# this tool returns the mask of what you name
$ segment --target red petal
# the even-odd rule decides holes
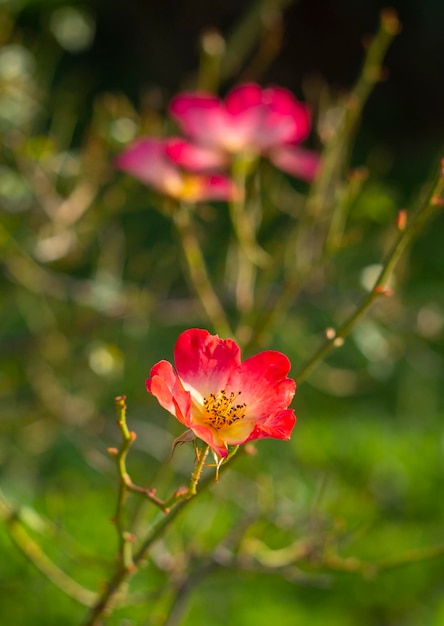
[[[190,329],[180,335],[175,346],[174,355],[177,372],[182,382],[188,390],[189,386],[201,394],[202,399],[210,393],[217,393],[224,389],[231,372],[239,367],[240,361],[240,349],[232,339],[221,340],[217,335],[211,335],[208,331],[200,329]]]
[[[262,101],[262,89],[256,84],[250,83],[252,84],[244,84],[232,89],[226,97],[225,104],[227,112],[232,115],[236,115],[245,111],[261,105]]]
[[[225,122],[225,111],[223,106],[219,99],[213,96],[208,96],[200,94],[184,93],[175,97],[170,104],[169,112],[176,120],[183,131],[195,140],[204,145],[217,146],[217,142],[214,141],[214,135],[220,136],[224,132]]]
[[[205,96],[197,94],[182,94],[174,98],[170,106],[170,112],[185,133],[195,141],[205,146],[231,153],[236,153],[248,150],[256,151],[255,140],[261,117],[259,92],[254,99],[256,106],[252,106],[252,100],[247,95],[249,87],[240,87],[232,93],[239,92],[246,101],[242,104],[234,98],[234,104],[229,111],[226,105],[213,96]],[[256,92],[258,87],[253,87]]]
[[[265,422],[255,425],[254,429],[246,441],[250,441],[265,438],[278,438],[276,439],[286,440],[290,439],[291,433],[296,422],[296,417],[293,410],[287,409],[269,417]]]
[[[208,94],[202,93],[185,92],[174,97],[170,104],[169,109],[170,114],[180,120],[181,120],[182,116],[186,116],[190,111],[194,111],[198,109],[205,110],[212,110],[219,109],[221,106],[220,100],[216,97]]]
[[[265,351],[247,359],[230,377],[226,390],[235,392],[242,391],[238,401],[247,405],[247,412],[246,416],[249,420],[263,423],[270,415],[274,415],[281,410],[286,409],[292,400],[295,392],[296,386],[294,380],[286,377],[290,368],[290,362],[284,354],[274,351]]]
[[[198,202],[199,201],[210,200],[229,201],[239,197],[240,192],[231,179],[226,176],[220,175],[202,176],[199,177],[200,181],[200,186],[195,195],[194,201]]]
[[[226,443],[219,437],[217,432],[207,426],[198,424],[192,424],[191,428],[198,438],[199,438],[210,446],[219,456],[224,458],[228,455],[228,451]]]
[[[173,137],[166,140],[165,150],[168,157],[177,164],[182,167],[191,171],[202,171],[224,167],[228,164],[225,156],[222,152],[196,145],[178,137]]]
[[[307,106],[296,99],[291,92],[282,88],[270,88],[265,90],[263,96],[264,118],[262,124],[262,132],[261,143],[264,150],[290,143],[299,143],[305,139],[308,135],[310,130],[310,116]]]
[[[155,396],[159,402],[161,406],[171,413],[181,422],[185,425],[189,427],[189,420],[191,404],[191,398],[189,392],[184,390],[171,364],[166,361],[160,361],[150,370],[150,377],[146,381],[146,387],[149,393]]]

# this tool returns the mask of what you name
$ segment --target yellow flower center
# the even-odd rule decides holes
[[[201,178],[198,176],[184,174],[182,180],[182,186],[178,194],[179,198],[185,201],[194,202],[199,196],[201,192],[203,185]]]
[[[208,424],[216,430],[223,429],[244,418],[246,409],[246,404],[235,403],[241,392],[226,394],[224,389],[216,394],[211,394],[203,399],[203,421]]]

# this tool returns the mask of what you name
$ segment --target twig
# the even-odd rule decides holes
[[[393,9],[384,9],[381,13],[378,31],[368,46],[361,72],[355,85],[344,101],[339,116],[337,126],[328,133],[320,167],[320,171],[311,189],[306,208],[308,214],[312,216],[318,216],[320,212],[325,211],[329,208],[334,185],[341,173],[350,150],[350,146],[365,104],[375,85],[383,78],[382,63],[388,48],[394,38],[400,31],[400,24],[397,16]]]
[[[271,259],[267,252],[260,247],[257,241],[258,216],[246,204],[246,190],[247,176],[254,162],[253,158],[242,155],[233,161],[232,174],[238,193],[229,203],[229,211],[232,225],[237,245],[237,274],[234,281],[235,285],[236,304],[239,314],[246,315],[251,311],[254,305],[254,294],[257,271],[257,267],[265,267]]]
[[[123,586],[146,558],[150,548],[155,541],[160,538],[181,511],[198,495],[197,488],[209,449],[209,445],[205,445],[198,453],[195,466],[191,475],[188,489],[178,491],[168,500],[162,504],[162,510],[167,513],[158,523],[153,526],[137,552],[133,555],[131,546],[131,555],[130,566],[125,566],[124,559],[120,558],[115,571],[112,577],[107,584],[105,590],[94,605],[84,621],[84,626],[100,626],[103,622],[104,617],[111,612],[118,598]],[[133,540],[119,523],[118,529],[120,540],[120,555],[125,550],[128,542]],[[118,397],[116,401],[120,417],[126,410],[125,397]],[[123,514],[123,498],[119,488],[117,519]],[[201,491],[213,483],[215,478],[209,477],[204,483]],[[130,431],[125,431],[124,437],[128,440],[131,436]],[[123,463],[121,470],[123,476],[126,471]]]
[[[68,575],[51,560],[41,547],[27,532],[20,521],[19,516],[19,512],[11,509],[1,496],[0,501],[0,517],[5,520],[8,531],[11,538],[22,553],[44,576],[67,595],[81,604],[88,607],[92,607],[98,598],[97,594],[83,587]]]
[[[251,52],[264,29],[267,14],[282,12],[290,4],[295,0],[255,0],[251,5],[243,17],[230,34],[227,39],[226,48],[226,53],[222,61],[221,68],[221,76],[223,82],[236,75]]]
[[[399,31],[400,27],[398,19],[394,11],[385,9],[381,14],[379,30],[368,47],[360,75],[354,87],[342,104],[336,128],[327,135],[318,174],[307,199],[302,220],[287,238],[286,243],[277,254],[276,258],[281,259],[288,255],[282,289],[271,307],[265,307],[254,325],[254,330],[248,345],[249,349],[260,343],[266,331],[282,318],[291,305],[304,282],[314,268],[324,258],[324,252],[329,249],[342,222],[347,203],[340,202],[337,196],[337,186],[342,176],[355,132],[364,106],[375,84],[381,79],[383,58],[393,38]],[[323,244],[312,245],[316,230],[322,222],[319,216],[327,211],[331,212]],[[351,180],[349,187],[355,182]]]
[[[342,345],[345,338],[356,324],[366,313],[374,301],[382,296],[390,295],[386,288],[386,284],[394,270],[403,252],[414,237],[418,235],[425,222],[433,216],[437,209],[442,207],[444,200],[444,172],[442,163],[440,172],[431,192],[408,225],[400,231],[397,239],[386,259],[382,269],[373,287],[357,308],[341,327],[331,334],[323,344],[299,372],[295,377],[299,383],[306,379],[315,368],[331,350]]]
[[[224,336],[232,336],[232,332],[223,308],[213,288],[208,276],[204,258],[201,251],[200,246],[194,231],[189,206],[182,204],[173,210],[172,215],[173,222],[177,230],[184,254],[191,284],[199,298],[203,308],[209,320],[214,326],[217,332]]]

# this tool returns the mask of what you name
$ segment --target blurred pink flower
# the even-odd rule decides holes
[[[202,172],[225,168],[228,164],[228,158],[220,151],[216,150],[200,145],[192,143],[180,137],[172,137],[165,140],[165,151],[170,160],[182,167],[194,172]]]
[[[174,117],[182,131],[195,143],[208,149],[230,155],[241,153],[256,155],[262,154],[268,156],[280,168],[279,162],[284,164],[281,169],[300,177],[310,180],[315,175],[318,157],[315,153],[305,150],[301,152],[293,147],[305,139],[310,131],[310,118],[307,106],[299,101],[286,89],[275,87],[263,89],[255,84],[245,84],[233,89],[227,96],[224,102],[211,95],[196,93],[183,93],[175,97],[170,104],[170,114]],[[192,163],[185,156],[181,161],[182,165],[191,169]]]
[[[269,152],[268,156],[275,166],[279,169],[305,181],[309,182],[313,180],[318,170],[319,162],[319,155],[315,152],[304,148],[284,146]]]
[[[170,197],[188,202],[195,202],[207,200],[230,200],[235,194],[235,187],[230,178],[224,175],[216,174],[201,174],[185,172],[179,167],[177,155],[180,151],[182,140],[178,138],[162,139],[146,137],[135,141],[123,152],[116,158],[116,166],[139,180],[146,185]],[[182,150],[186,151],[187,159],[195,165],[189,170],[204,169],[217,166],[221,161],[220,156],[215,155],[204,148],[188,144]],[[203,162],[212,164],[203,168]]]
[[[289,439],[296,420],[293,410],[288,407],[294,395],[296,386],[294,380],[287,378],[291,363],[284,354],[271,350],[262,352],[241,362],[240,347],[231,339],[223,340],[205,330],[191,329],[181,333],[176,343],[174,357],[177,375],[170,362],[161,361],[153,367],[146,382],[147,390],[158,399],[159,403],[199,438],[206,442],[221,459],[228,455],[228,445],[237,445],[263,438]]]

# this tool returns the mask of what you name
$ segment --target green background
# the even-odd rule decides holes
[[[0,2],[0,130],[4,139],[0,169],[1,230],[0,353],[0,476],[2,493],[27,528],[58,566],[90,590],[99,590],[116,556],[116,536],[112,524],[117,480],[106,448],[119,443],[113,404],[114,395],[127,394],[129,427],[139,434],[127,462],[134,481],[167,495],[188,478],[193,462],[192,446],[179,447],[171,464],[162,465],[181,426],[145,392],[144,382],[154,362],[171,359],[176,336],[186,327],[209,327],[184,279],[181,256],[169,221],[157,211],[158,196],[113,170],[112,160],[133,134],[171,129],[163,114],[171,95],[194,83],[199,62],[198,38],[204,29],[217,28],[228,37],[255,3],[146,1],[73,3],[67,14],[63,2]],[[376,575],[337,571],[320,557],[330,549],[370,564],[383,562],[443,543],[444,500],[443,494],[444,218],[440,214],[416,241],[397,269],[394,297],[378,301],[347,341],[297,390],[294,405],[298,419],[291,442],[260,441],[255,456],[245,456],[181,516],[132,583],[136,604],[116,611],[107,623],[122,626],[165,623],[177,581],[194,580],[183,611],[168,624],[215,626],[226,624],[287,625],[444,626],[444,556],[407,563]],[[285,320],[270,333],[266,346],[287,353],[296,372],[322,341],[324,328],[338,325],[363,296],[363,271],[380,262],[395,234],[393,225],[398,208],[414,209],[423,184],[437,168],[442,138],[442,2],[394,2],[404,28],[387,56],[388,77],[369,99],[351,163],[370,167],[370,176],[349,215],[347,244],[299,296]],[[356,79],[362,59],[362,37],[376,30],[379,2],[307,2],[291,3],[271,30],[281,42],[278,52],[258,69],[250,53],[243,70],[223,82],[222,93],[239,79],[279,84],[317,105],[321,96],[333,103]],[[5,624],[79,625],[86,611],[38,572],[13,545],[5,524],[0,527],[0,621]],[[216,287],[222,289],[229,224],[224,205],[204,208],[197,219]],[[69,195],[80,178],[92,182],[95,194],[81,218],[72,225],[53,224],[42,206],[50,196],[38,172],[47,171],[60,198]],[[247,556],[252,540],[277,550],[297,541],[310,543],[312,554],[292,568],[261,568]],[[286,207],[306,188],[268,169],[264,170],[270,189],[279,184]],[[133,499],[129,500],[141,532],[159,514]],[[284,234],[290,216],[284,213],[263,236],[265,245]],[[71,236],[75,242],[59,257],[43,244],[49,238],[61,245]],[[236,568],[227,566],[222,554],[239,550]],[[320,147],[314,135],[310,147]]]

